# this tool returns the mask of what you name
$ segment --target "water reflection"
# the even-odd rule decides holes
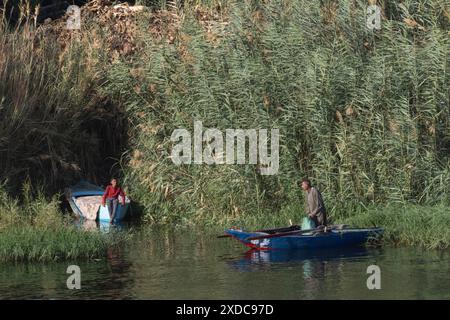
[[[132,264],[127,258],[125,260],[123,248],[119,247],[109,248],[108,247],[106,256],[107,264],[110,273],[107,281],[102,281],[96,284],[96,290],[101,290],[106,297],[113,299],[128,298],[132,297],[132,289],[134,281],[129,275]]]
[[[81,230],[90,231],[94,232],[95,231],[99,231],[103,233],[108,233],[114,230],[116,231],[120,231],[124,230],[128,227],[128,223],[125,221],[116,222],[112,225],[108,222],[91,220],[83,219],[79,219],[74,221],[74,225]]]
[[[48,263],[0,263],[0,299],[10,298],[49,299],[57,298],[78,299],[274,299],[349,299],[450,298],[448,291],[450,280],[447,270],[450,257],[448,251],[429,251],[410,248],[386,248],[381,249],[361,248],[338,250],[294,251],[249,251],[243,255],[241,244],[230,241],[215,240],[215,235],[189,230],[180,230],[155,228],[139,230],[133,228],[133,239],[120,247],[111,247],[101,259],[52,262]],[[382,270],[382,290],[368,290],[366,285],[367,277],[367,266],[377,264]],[[66,284],[68,276],[66,267],[73,264],[79,265],[82,273],[81,290],[68,290]],[[101,232],[100,225],[89,223],[79,228],[88,228],[94,232]]]
[[[116,222],[112,225],[108,223],[110,222],[106,222],[100,221],[102,222],[97,222],[98,230],[99,230],[104,233],[108,233],[112,231],[121,231],[125,230],[128,226],[126,222],[120,221],[122,222]]]
[[[270,250],[266,251],[256,250],[249,250],[242,257],[227,262],[233,267],[240,271],[275,270],[289,266],[298,266],[302,265],[304,277],[306,278],[317,277],[325,272],[325,267],[327,263],[333,262],[335,265],[349,259],[353,260],[375,254],[376,250],[362,247],[358,248],[349,248],[337,250],[324,249],[318,250]]]
[[[271,250],[267,251],[253,250],[247,251],[244,255],[225,262],[230,266],[232,270],[249,274],[264,274],[283,278],[289,274],[290,282],[283,283],[283,287],[294,292],[298,298],[307,299],[316,299],[327,295],[332,290],[341,290],[343,285],[347,282],[345,273],[348,272],[347,266],[354,265],[362,262],[366,263],[367,259],[379,254],[379,250],[369,249],[362,247],[355,248],[336,249],[304,250]],[[365,276],[365,268],[362,275]]]

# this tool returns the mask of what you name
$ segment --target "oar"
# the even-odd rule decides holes
[[[292,231],[297,230],[297,232],[300,228],[300,226],[296,225],[291,225],[293,226],[277,228],[272,229],[268,229],[253,231],[256,232],[260,232],[274,234],[272,233],[285,232]],[[227,238],[232,237],[231,235],[227,234],[223,235],[220,235],[216,237],[218,238]]]
[[[271,229],[267,229],[254,231],[255,232],[274,233],[283,232],[294,231],[298,231],[300,230],[300,226],[296,225],[292,225],[288,227],[275,228]]]
[[[324,226],[320,226],[314,229],[301,230],[294,230],[300,227],[296,225],[289,227],[278,228],[254,231],[255,232],[262,232],[266,233],[273,232],[278,232],[276,233],[246,238],[246,240],[254,240],[268,238],[279,237],[287,235],[301,234],[309,232],[334,230],[336,229],[340,230],[344,229],[348,229],[348,226],[344,224],[338,225],[329,225],[325,227]],[[228,238],[233,236],[226,234],[224,235],[217,236],[217,238]],[[292,229],[295,231],[286,231]]]
[[[270,234],[258,236],[250,237],[245,239],[246,241],[264,239],[278,237],[286,236],[288,235],[301,234],[309,232],[319,231],[323,231],[324,227],[322,226],[320,226],[320,227],[312,229],[309,229],[297,231],[283,232],[274,234]],[[329,228],[326,229],[329,230]]]

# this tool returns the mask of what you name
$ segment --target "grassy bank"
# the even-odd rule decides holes
[[[360,226],[383,226],[385,229],[384,240],[385,244],[416,246],[420,246],[432,249],[446,249],[450,247],[450,231],[448,227],[449,218],[448,215],[448,206],[418,206],[408,205],[404,206],[396,205],[392,205],[382,208],[372,207],[357,213],[352,216],[338,221],[346,224]]]
[[[37,261],[41,262],[82,259],[104,258],[108,249],[122,244],[127,237],[127,233],[113,233],[103,234],[99,232],[92,232],[83,230],[74,226],[72,221],[60,211],[57,199],[49,200],[44,197],[42,192],[34,193],[26,187],[22,203],[8,196],[4,190],[0,189],[0,261]]]
[[[73,227],[66,226],[55,229],[29,226],[4,229],[0,232],[0,261],[27,261],[44,262],[51,261],[78,260],[102,259],[106,257],[107,250],[119,245],[122,242],[120,233],[114,236],[80,230]]]

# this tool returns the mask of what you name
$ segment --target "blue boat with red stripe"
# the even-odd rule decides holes
[[[245,245],[253,249],[261,250],[282,249],[307,249],[330,248],[337,248],[363,246],[369,241],[379,240],[383,233],[383,229],[378,227],[372,228],[350,228],[341,225],[339,226],[330,226],[307,230],[295,230],[296,226],[277,229],[256,231],[251,232],[235,229],[226,229],[226,236],[236,239]]]

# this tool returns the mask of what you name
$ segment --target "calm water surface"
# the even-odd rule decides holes
[[[430,299],[450,299],[450,251],[431,251],[409,248],[362,249],[338,251],[322,251],[314,253],[296,252],[250,252],[239,243],[230,239],[217,239],[215,234],[206,235],[196,232],[147,230],[137,234],[132,244],[120,249],[110,250],[106,259],[88,262],[74,261],[59,263],[0,264],[0,299],[20,298],[31,299],[226,299]],[[68,290],[66,286],[66,269],[71,263],[81,267],[81,290]],[[368,290],[366,284],[368,276],[367,267],[374,264],[381,268],[381,290]]]

